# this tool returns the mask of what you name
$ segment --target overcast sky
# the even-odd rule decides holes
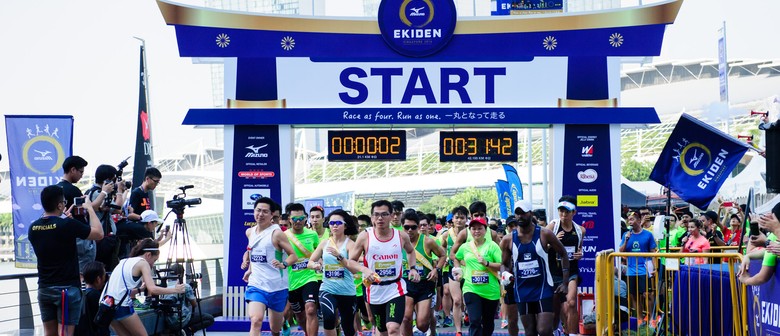
[[[147,0],[118,1],[4,0],[0,2],[0,35],[4,44],[0,49],[0,64],[4,65],[0,78],[0,110],[4,115],[27,114],[73,115],[75,119],[74,153],[85,157],[93,168],[102,163],[116,164],[124,158],[133,154],[138,94],[139,42],[132,37],[137,36],[146,40],[151,93],[150,102],[156,159],[189,150],[194,151],[200,143],[208,147],[215,143],[213,131],[197,130],[180,125],[188,108],[212,106],[210,66],[193,64],[189,59],[179,57],[173,28],[165,25],[155,1]],[[776,35],[780,28],[777,16],[780,11],[780,1],[770,0],[685,0],[676,24],[669,27],[661,57],[655,60],[717,58],[717,29],[727,21],[729,58],[780,59],[780,48]],[[5,160],[7,154],[6,139],[3,135],[0,139],[0,152]],[[7,160],[0,162],[0,170],[8,170]],[[0,120],[0,127],[5,129],[4,120]]]

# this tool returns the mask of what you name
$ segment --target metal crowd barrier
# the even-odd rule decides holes
[[[597,335],[747,335],[746,308],[746,289],[738,281],[737,274],[742,255],[737,253],[632,253],[607,251],[598,252],[596,259],[596,321]],[[644,263],[645,267],[653,270],[648,274],[630,278],[626,275],[629,267],[634,267],[634,271],[640,271],[639,263]],[[719,247],[712,250],[733,250],[737,247]]]
[[[37,272],[27,274],[16,274],[0,275],[0,334],[15,333],[22,335],[33,335],[36,327],[40,328],[41,324],[40,315],[37,298],[38,287],[37,282]],[[200,260],[195,260],[195,266],[199,268],[202,278],[198,280],[198,288],[200,297],[204,299],[213,296],[221,295],[223,284],[222,258],[208,258]],[[161,261],[156,264],[164,267],[165,261]]]

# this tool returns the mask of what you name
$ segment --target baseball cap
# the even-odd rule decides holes
[[[514,212],[517,214],[524,214],[527,212],[532,211],[532,206],[530,201],[526,200],[521,200],[515,203],[516,206]]]
[[[562,201],[558,203],[557,207],[558,209],[563,208],[564,208],[569,211],[573,211],[576,210],[576,206],[572,203],[567,201]]]
[[[506,225],[507,227],[512,226],[516,226],[518,225],[517,220],[514,216],[511,216],[506,219]]]
[[[476,225],[481,225],[485,227],[487,227],[486,221],[478,219],[473,219],[475,220],[471,220],[468,224],[469,227],[472,227]]]
[[[141,213],[141,222],[162,222],[157,213],[153,210],[146,210]]]

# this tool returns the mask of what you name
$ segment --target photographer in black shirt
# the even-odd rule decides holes
[[[81,206],[87,211],[89,226],[70,217],[70,212],[65,209],[66,202],[62,186],[52,185],[44,188],[41,193],[40,198],[45,214],[30,225],[28,233],[29,239],[37,258],[38,282],[38,302],[45,335],[58,335],[58,329],[66,329],[64,334],[71,335],[79,319],[81,308],[81,297],[79,267],[76,249],[76,238],[98,240],[103,238],[103,230],[94,210],[86,201]],[[64,316],[59,313],[67,311]]]
[[[141,185],[132,190],[129,200],[129,205],[127,219],[133,221],[141,221],[141,214],[147,210],[153,210],[151,202],[150,192],[154,190],[159,184],[162,177],[161,173],[157,168],[151,167],[146,169],[144,180]]]

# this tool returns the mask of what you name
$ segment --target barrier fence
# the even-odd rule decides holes
[[[596,297],[596,335],[747,335],[746,289],[738,280],[737,274],[742,255],[734,252],[682,253],[633,253],[607,251],[598,252],[596,259]],[[735,250],[735,247],[713,247],[712,251]]]

